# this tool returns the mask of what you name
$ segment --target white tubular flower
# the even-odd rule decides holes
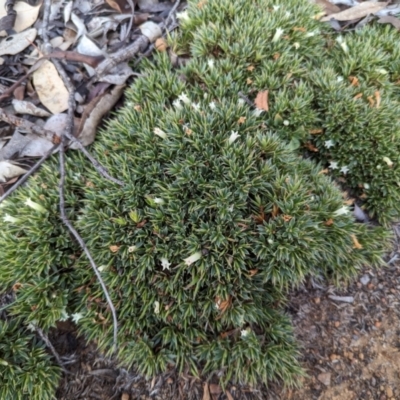
[[[104,265],[102,265],[98,267],[98,271],[101,272],[103,272],[107,267]]]
[[[154,198],[154,203],[159,204],[161,205],[165,203],[165,201],[161,198]]]
[[[295,49],[299,49],[300,45],[300,43],[296,42],[293,44],[293,46]]]
[[[231,205],[228,209],[228,211],[233,212],[234,208],[234,205]]]
[[[192,103],[192,107],[197,111],[200,111],[200,104],[198,103]]]
[[[71,315],[72,317],[73,322],[77,324],[79,321],[79,320],[83,318],[85,316],[81,313],[76,313]]]
[[[342,36],[338,36],[336,39],[336,40],[342,48],[345,53],[348,53],[349,51],[348,47]]]
[[[44,213],[47,211],[44,207],[37,203],[32,201],[29,197],[25,202],[24,204],[28,206],[37,211]]]
[[[284,31],[283,29],[279,28],[277,28],[274,36],[272,40],[273,43],[278,41],[282,35]]]
[[[243,329],[245,330],[241,330],[241,337],[243,338],[248,336],[250,332],[250,330],[248,329]]]
[[[273,8],[274,12],[275,11],[279,10],[280,6],[281,5],[274,5]]]
[[[329,149],[330,148],[334,146],[334,142],[331,140],[326,141],[324,142],[324,146]]]
[[[366,190],[370,189],[370,185],[367,183],[363,183],[363,185]]]
[[[183,12],[178,13],[177,12],[176,17],[179,19],[183,21],[189,21],[190,19],[190,18],[187,11],[183,11]]]
[[[217,109],[216,108],[216,103],[213,101],[209,103],[209,107],[213,110]]]
[[[338,216],[348,214],[349,212],[349,208],[346,206],[344,206],[342,207],[336,211],[334,212],[334,216]]]
[[[389,159],[391,158],[385,157],[383,157],[383,161],[390,167],[391,167],[393,166],[393,162]]]
[[[340,168],[340,172],[344,174],[345,175],[349,172],[349,168],[346,166],[344,166]]]
[[[264,111],[264,110],[256,108],[253,112],[253,115],[257,117],[261,115]]]
[[[177,109],[181,109],[183,108],[180,100],[179,99],[175,99],[172,104],[173,104],[173,106]]]
[[[201,252],[196,252],[189,257],[183,260],[187,266],[189,266],[200,259],[202,256]]]
[[[65,307],[61,312],[60,322],[61,321],[67,321],[69,318],[68,312],[67,314]]]
[[[4,222],[17,223],[21,220],[20,219],[13,217],[7,214],[5,214],[5,217],[4,215],[3,220]]]
[[[290,124],[288,120],[284,120],[283,123],[284,126],[288,126]]]
[[[339,168],[338,163],[334,161],[330,161],[330,164],[329,169],[330,167],[333,171],[333,169],[337,169]]]
[[[241,98],[239,98],[238,101],[238,105],[240,105],[240,106],[245,104],[245,101]]]
[[[131,246],[128,248],[128,252],[130,253],[134,252],[137,248],[136,246]]]
[[[184,93],[183,93],[177,98],[184,103],[189,105],[190,103],[191,105],[191,102],[188,96]]]
[[[230,136],[228,140],[229,144],[232,144],[239,136],[240,138],[240,136],[237,131],[232,131]]]
[[[157,301],[155,301],[154,304],[154,312],[155,314],[159,314],[160,312],[160,303]]]
[[[165,132],[158,128],[154,128],[154,134],[155,134],[160,137],[164,139],[168,138],[167,137],[167,134]]]
[[[214,68],[215,61],[213,60],[215,59],[209,59],[208,61],[208,65],[210,69]]]
[[[167,258],[161,258],[161,263],[164,271],[165,269],[170,270],[170,266],[171,264],[168,260]]]

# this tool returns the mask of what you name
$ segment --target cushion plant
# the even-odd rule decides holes
[[[95,157],[126,185],[122,188],[100,178],[80,154],[69,155],[67,183],[67,212],[78,228],[98,264],[119,316],[118,358],[122,364],[151,376],[172,367],[196,374],[218,373],[222,380],[253,384],[279,378],[291,385],[301,372],[297,360],[298,352],[287,316],[282,312],[287,290],[303,281],[306,276],[328,276],[337,283],[351,279],[362,265],[380,266],[389,235],[383,228],[356,224],[339,187],[321,172],[327,164],[346,172],[346,183],[366,195],[366,199],[378,199],[379,189],[367,175],[351,175],[361,169],[361,159],[351,165],[352,147],[339,151],[347,119],[335,120],[338,113],[329,91],[333,88],[343,95],[343,111],[360,106],[360,117],[371,121],[365,135],[381,135],[377,123],[395,135],[382,116],[392,112],[388,104],[397,105],[390,71],[378,79],[357,77],[368,101],[352,98],[357,87],[354,80],[340,79],[347,72],[334,62],[344,42],[327,45],[332,39],[330,33],[321,34],[322,27],[313,17],[318,11],[307,1],[289,1],[280,7],[272,0],[247,1],[191,2],[189,13],[182,16],[182,29],[171,41],[173,51],[192,55],[184,67],[174,70],[166,53],[142,64],[142,75],[126,93],[126,104],[108,124],[92,148]],[[81,332],[106,352],[111,350],[113,334],[112,318],[99,285],[87,261],[59,221],[56,164],[52,161],[26,186],[0,208],[0,216],[9,223],[0,236],[0,276],[5,289],[14,285],[17,299],[10,310],[25,323],[34,322],[45,330],[71,313]],[[270,91],[269,111],[252,110],[239,96],[240,90],[252,98],[260,90]],[[317,147],[322,166],[301,158],[297,149]],[[367,205],[381,211],[383,222],[397,216],[396,205],[388,211],[372,200]],[[381,177],[396,179],[396,166],[383,160]],[[349,123],[356,139],[363,140],[359,120]],[[377,103],[376,91],[388,90],[388,98]],[[388,149],[376,136],[375,153]],[[387,205],[397,197],[395,189],[383,200]],[[384,153],[394,163],[393,153]],[[322,65],[321,54],[328,60]]]

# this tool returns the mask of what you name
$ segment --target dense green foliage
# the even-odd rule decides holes
[[[313,149],[312,156],[320,161],[364,202],[364,207],[381,222],[386,224],[400,218],[400,141],[399,116],[400,70],[398,32],[390,26],[368,26],[354,32],[339,36],[314,18],[318,11],[308,1],[289,1],[279,4],[273,1],[235,1],[208,1],[202,8],[193,1],[179,33],[174,39],[174,50],[181,54],[190,54],[193,58],[184,70],[190,82],[216,86],[213,94],[217,99],[229,93],[236,96],[239,90],[253,99],[259,90],[269,90],[269,111],[261,114],[260,119],[283,138],[289,140],[293,148]]]
[[[173,367],[181,371],[188,367],[192,374],[218,373],[223,383],[229,381],[251,383],[279,379],[292,385],[301,371],[297,362],[298,350],[292,334],[289,318],[283,312],[287,289],[301,283],[306,276],[327,276],[337,283],[351,279],[362,265],[380,266],[389,235],[384,229],[356,223],[340,189],[320,171],[329,164],[332,170],[363,197],[372,211],[379,212],[384,223],[398,214],[397,191],[385,182],[397,182],[395,113],[397,89],[391,83],[398,72],[393,65],[382,74],[379,54],[371,66],[356,67],[342,42],[338,43],[312,16],[318,11],[307,1],[289,1],[277,8],[272,0],[209,0],[200,7],[193,1],[179,33],[172,40],[174,52],[192,55],[184,67],[174,70],[166,53],[142,64],[142,75],[126,93],[126,104],[108,124],[92,148],[94,156],[116,177],[126,183],[122,188],[101,178],[80,154],[70,154],[67,170],[67,213],[79,230],[101,271],[117,311],[119,323],[119,359],[124,366],[134,366],[149,376]],[[110,351],[113,331],[111,313],[88,262],[59,219],[56,164],[53,160],[31,182],[0,207],[0,216],[8,225],[0,234],[0,277],[3,289],[15,288],[16,300],[9,310],[26,324],[33,322],[45,330],[71,315],[82,333],[106,352]],[[269,111],[261,113],[249,107],[239,96],[240,91],[252,98],[261,90],[269,90]],[[297,150],[316,145],[322,166],[301,158]],[[381,136],[392,135],[392,148]],[[378,109],[376,90],[382,93]],[[362,88],[364,97],[353,100]],[[346,35],[346,46],[354,46]],[[357,74],[357,81],[347,79]]]
[[[0,399],[5,400],[48,400],[53,399],[60,375],[60,369],[53,365],[43,346],[38,344],[33,334],[29,332],[14,320],[9,322],[4,321],[0,319]]]

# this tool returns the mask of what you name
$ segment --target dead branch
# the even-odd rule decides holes
[[[113,347],[112,351],[115,352],[117,348],[118,324],[116,311],[106,286],[102,278],[97,266],[92,257],[83,239],[68,219],[65,209],[65,178],[66,174],[65,169],[65,142],[66,136],[63,131],[61,138],[61,144],[59,153],[60,167],[59,194],[59,204],[62,221],[78,242],[85,253],[98,280],[101,286],[110,308],[113,320]],[[53,62],[58,72],[62,79],[65,86],[69,92],[68,105],[68,124],[64,132],[72,136],[74,125],[75,99],[75,89],[59,60],[52,59]],[[44,12],[42,33],[45,44],[50,48],[49,39],[47,33],[47,29],[49,18],[51,4],[51,0],[44,0]]]
[[[68,374],[72,373],[66,369],[59,355],[52,344],[48,337],[39,326],[35,325],[33,325],[34,329],[38,333],[40,337],[51,352],[54,357],[64,373]]]

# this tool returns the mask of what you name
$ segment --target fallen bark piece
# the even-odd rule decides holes
[[[353,303],[354,301],[354,297],[350,296],[343,296],[329,295],[328,297],[332,300],[340,302]]]

